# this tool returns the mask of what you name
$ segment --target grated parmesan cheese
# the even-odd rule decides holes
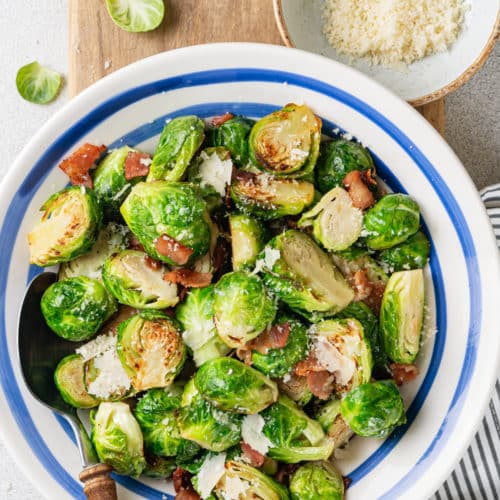
[[[222,453],[214,456],[211,456],[204,461],[197,475],[198,483],[198,489],[200,496],[204,499],[210,496],[213,489],[225,473],[225,467],[226,453]]]
[[[199,168],[199,172],[201,179],[200,186],[203,187],[210,185],[223,197],[225,194],[226,185],[231,183],[232,168],[233,166],[231,159],[225,160],[220,159],[217,153],[215,152],[210,155],[203,151],[200,155],[202,162]]]
[[[258,414],[253,414],[249,415],[246,415],[242,423],[241,432],[243,441],[249,445],[253,449],[265,456],[272,445],[272,443],[262,432],[265,422],[262,416]]]

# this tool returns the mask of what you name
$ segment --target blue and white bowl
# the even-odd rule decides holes
[[[258,118],[290,102],[305,102],[322,118],[326,135],[338,128],[357,137],[374,155],[380,177],[394,190],[411,194],[421,206],[424,224],[432,243],[432,257],[426,272],[428,314],[425,337],[418,363],[421,375],[402,389],[409,421],[386,440],[353,439],[346,456],[336,461],[343,473],[352,479],[348,499],[385,498],[423,499],[431,495],[461,456],[481,418],[497,373],[500,349],[500,275],[497,249],[482,203],[462,165],[437,132],[412,107],[357,71],[325,58],[297,50],[257,44],[215,44],[180,49],[148,58],[106,77],[74,99],[30,141],[3,182],[0,193],[1,248],[0,261],[0,434],[26,473],[47,498],[84,498],[77,478],[80,471],[80,459],[70,431],[59,418],[32,399],[23,382],[18,362],[16,337],[17,315],[28,281],[42,269],[30,266],[26,235],[39,218],[38,209],[51,193],[66,185],[67,179],[57,166],[60,161],[83,142],[103,143],[112,148],[126,143],[152,152],[166,119],[189,113],[207,117],[229,112]],[[163,498],[174,489],[161,480],[140,480],[118,477],[120,498]]]

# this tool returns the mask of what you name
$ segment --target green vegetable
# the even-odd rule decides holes
[[[405,241],[398,245],[380,252],[377,258],[388,267],[391,272],[423,268],[428,260],[430,252],[430,244],[423,232],[419,231],[411,236]]]
[[[164,17],[165,12],[165,8],[163,0],[106,0],[106,4],[108,12],[114,23],[122,29],[131,32],[146,32],[156,29],[161,23]]]
[[[292,500],[319,500],[323,499],[334,500],[342,500],[344,497],[344,484],[342,476],[333,465],[331,462],[321,461],[302,465],[294,472],[290,479],[290,491]]]
[[[229,214],[229,224],[231,236],[232,258],[233,271],[237,271],[249,267],[254,264],[258,253],[261,251],[265,243],[265,238],[266,232],[264,227],[261,222],[245,214]]]
[[[353,435],[353,433],[342,417],[340,409],[341,400],[334,397],[327,402],[318,409],[315,414],[315,418],[320,424],[328,437],[332,439],[334,443],[334,450],[345,445]]]
[[[292,372],[283,377],[278,379],[277,381],[280,392],[286,395],[300,406],[305,406],[313,399],[313,395],[309,388],[306,377],[299,377]]]
[[[171,477],[177,466],[175,459],[171,457],[167,458],[153,455],[146,455],[147,464],[141,475],[152,478],[165,479]]]
[[[62,79],[60,74],[41,65],[35,61],[24,66],[19,69],[16,76],[16,83],[17,89],[22,98],[33,103],[40,104],[46,104],[52,101],[57,95],[61,86]]]

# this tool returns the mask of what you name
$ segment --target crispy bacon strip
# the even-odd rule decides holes
[[[149,154],[136,151],[129,151],[124,164],[125,178],[127,181],[131,180],[136,177],[146,176],[149,172],[149,166],[151,163],[151,157]]]
[[[176,283],[188,288],[199,288],[208,286],[211,282],[212,278],[212,273],[205,273],[199,272],[189,269],[178,269],[172,271],[166,272],[163,277],[164,280],[174,283]]]
[[[307,376],[309,372],[314,371],[322,371],[325,369],[320,366],[314,352],[311,351],[308,356],[308,357],[303,360],[298,362],[295,366],[294,371],[296,375],[301,376]]]
[[[265,456],[256,450],[251,447],[250,445],[243,441],[239,442],[244,456],[249,462],[253,467],[260,467],[264,464]]]
[[[77,185],[84,186],[89,188],[93,188],[93,183],[89,173],[90,170],[103,152],[107,149],[105,145],[97,146],[89,143],[85,143],[61,162],[59,166],[69,177],[72,185]]]
[[[389,367],[391,374],[396,384],[400,386],[413,380],[418,376],[419,372],[418,368],[414,364],[410,364],[392,363]]]
[[[188,261],[194,250],[185,246],[181,243],[167,235],[168,234],[164,234],[155,240],[154,245],[157,251],[162,255],[167,257],[171,260],[178,265],[185,265]]]
[[[313,394],[320,399],[325,400],[329,399],[332,393],[334,388],[335,378],[333,374],[323,369],[324,370],[318,371],[312,371],[308,372],[307,377],[307,383],[309,388]]]
[[[373,195],[363,180],[362,173],[357,170],[348,173],[344,178],[343,183],[353,203],[353,206],[362,210],[368,208],[374,204],[375,200]]]
[[[288,322],[273,326],[265,331],[257,337],[248,343],[248,349],[257,351],[263,354],[267,354],[270,349],[276,349],[285,347],[289,338],[290,330],[290,326]]]
[[[212,118],[211,122],[212,126],[217,127],[218,127],[227,121],[233,118],[235,116],[231,113],[227,112],[224,115],[216,116]]]
[[[175,500],[200,500],[200,496],[198,494],[194,489],[191,482],[191,474],[187,471],[183,469],[178,467],[173,474],[173,480],[174,488],[176,493]]]
[[[146,266],[155,271],[161,269],[163,265],[160,261],[153,259],[148,255],[145,255],[144,259]]]
[[[370,294],[364,301],[377,315],[379,314],[382,300],[385,289],[385,283],[381,282],[371,282],[372,290]]]

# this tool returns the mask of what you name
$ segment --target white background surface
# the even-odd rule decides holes
[[[68,38],[67,27],[68,8],[66,0],[0,0],[0,89],[1,93],[0,124],[0,149],[2,156],[0,167],[0,181],[5,175],[14,159],[25,144],[50,116],[69,100],[65,88],[54,103],[46,106],[37,106],[22,100],[17,93],[15,85],[15,75],[19,67],[35,60],[67,75]],[[447,139],[459,156],[479,188],[500,180],[500,47],[499,45],[483,69],[465,86],[447,99]],[[26,477],[22,474],[4,446],[0,442],[0,500],[34,500],[42,498]]]

